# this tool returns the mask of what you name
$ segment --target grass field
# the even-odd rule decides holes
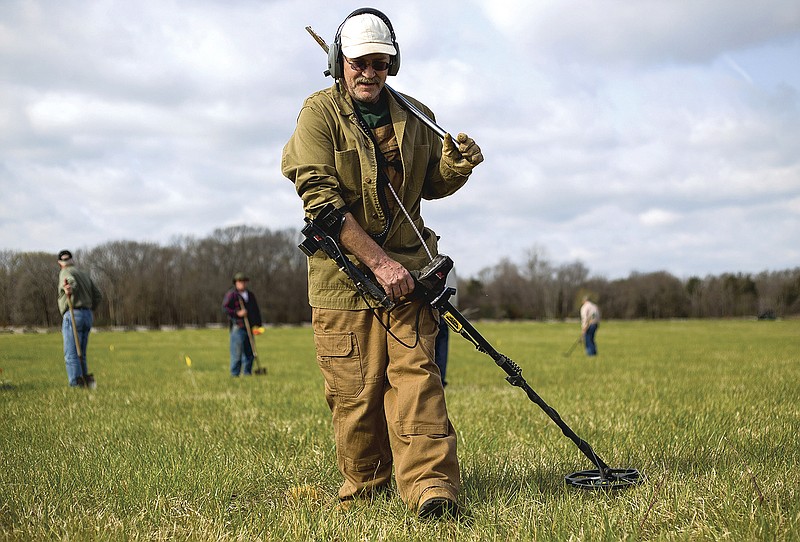
[[[460,499],[465,513],[458,521],[420,522],[393,494],[343,510],[337,507],[338,478],[329,417],[309,327],[271,328],[257,340],[268,375],[237,379],[227,376],[227,331],[210,329],[161,332],[98,332],[90,338],[89,363],[99,385],[95,390],[67,388],[59,333],[0,336],[0,540],[503,540],[800,540],[800,321],[667,321],[663,322],[603,322],[597,335],[601,355],[591,360],[578,349],[563,356],[578,334],[577,324],[475,322],[478,330],[500,351],[519,363],[528,382],[611,467],[635,467],[648,477],[644,484],[619,492],[589,492],[565,486],[563,475],[593,466],[524,393],[505,382],[503,371],[466,341],[452,335],[446,394],[451,417],[458,433],[463,489]]]

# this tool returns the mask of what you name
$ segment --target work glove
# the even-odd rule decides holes
[[[480,147],[476,144],[474,140],[463,133],[459,133],[455,142],[449,133],[445,135],[443,142],[442,160],[446,166],[462,175],[466,175],[470,174],[473,168],[484,160]]]

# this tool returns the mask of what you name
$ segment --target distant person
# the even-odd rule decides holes
[[[240,271],[233,276],[233,287],[226,292],[223,301],[223,309],[229,318],[230,340],[230,372],[232,377],[238,377],[240,373],[251,376],[254,357],[251,341],[245,320],[247,318],[251,328],[261,326],[262,322],[260,310],[254,293],[248,289],[249,277]]]
[[[447,386],[446,373],[449,351],[449,327],[441,313],[438,328],[438,332],[435,343],[435,362],[439,369],[443,386]],[[457,288],[457,277],[455,268],[452,268],[446,279],[446,287]],[[457,309],[457,293],[450,297],[451,305]]]
[[[582,332],[587,356],[593,356],[597,355],[597,347],[595,341],[595,335],[599,325],[600,319],[600,312],[598,306],[590,301],[588,296],[585,296],[580,311]]]
[[[62,331],[65,362],[70,387],[94,387],[95,383],[94,375],[88,373],[87,350],[90,331],[93,325],[93,312],[102,300],[102,293],[92,280],[89,274],[79,270],[75,267],[72,253],[68,250],[63,250],[58,253],[58,263],[60,267],[58,282],[58,302],[59,310],[62,315]]]

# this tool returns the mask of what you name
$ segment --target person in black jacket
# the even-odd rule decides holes
[[[262,320],[255,294],[247,288],[250,279],[243,272],[237,272],[233,278],[233,287],[226,292],[223,302],[223,309],[229,318],[230,326],[230,371],[232,376],[238,377],[240,373],[251,376],[254,357],[253,349],[245,320],[246,317],[251,327],[261,327]]]

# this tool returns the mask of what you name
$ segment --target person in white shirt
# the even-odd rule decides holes
[[[590,301],[588,296],[585,296],[580,311],[582,334],[584,341],[587,356],[593,356],[597,355],[597,348],[595,340],[595,336],[600,320],[600,312],[598,306]]]

